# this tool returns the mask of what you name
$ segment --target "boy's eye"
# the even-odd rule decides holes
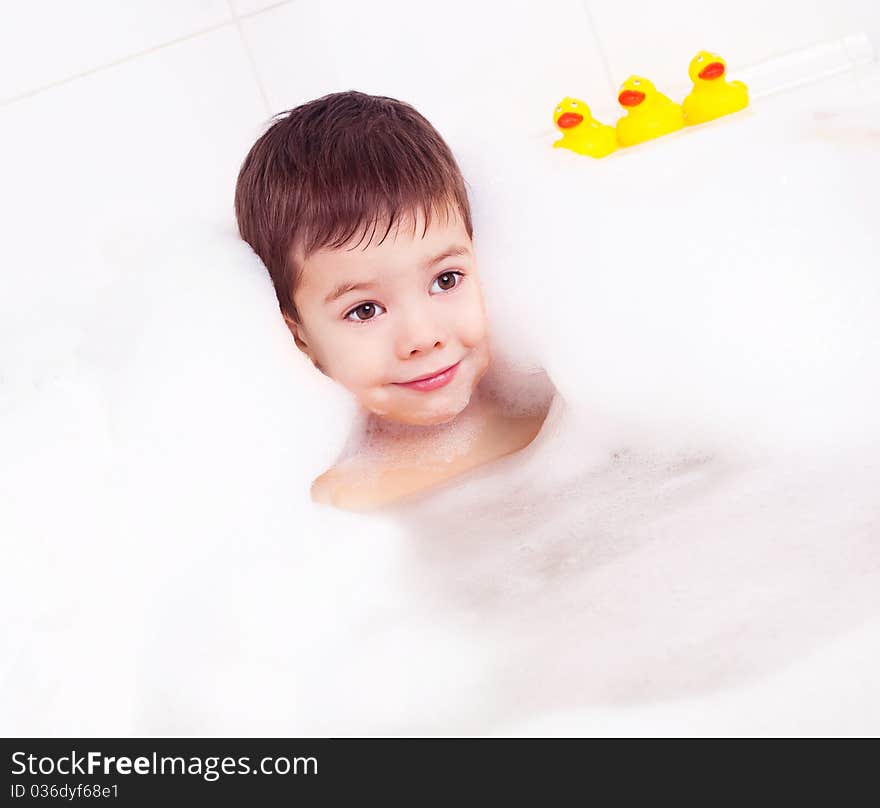
[[[350,311],[345,315],[344,319],[355,322],[366,322],[373,319],[377,316],[376,308],[385,311],[381,304],[373,302],[370,302],[361,304]],[[458,271],[450,271],[442,274],[437,277],[432,284],[431,291],[434,291],[435,285],[439,284],[438,291],[443,292],[449,291],[457,287],[460,283],[456,276],[463,277],[465,273]]]
[[[440,283],[440,291],[448,291],[456,287],[459,282],[454,280],[455,276],[463,276],[463,273],[458,271],[450,271],[452,272],[447,272],[440,275],[435,279],[434,283]],[[432,289],[435,287],[432,283]]]
[[[344,319],[359,322],[365,322],[375,317],[377,306],[382,309],[381,305],[371,302],[359,305],[346,314]],[[354,318],[353,315],[360,315]]]

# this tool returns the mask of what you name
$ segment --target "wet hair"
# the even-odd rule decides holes
[[[253,249],[268,269],[282,314],[292,322],[299,322],[293,299],[303,271],[298,259],[306,259],[319,249],[344,247],[363,231],[353,249],[366,239],[364,250],[384,228],[380,244],[394,226],[409,216],[415,225],[417,212],[424,216],[423,238],[433,215],[457,211],[471,239],[474,235],[465,181],[449,147],[428,120],[407,103],[387,97],[348,91],[326,95],[274,116],[274,121],[251,148],[240,169],[235,192],[235,211],[241,236]]]

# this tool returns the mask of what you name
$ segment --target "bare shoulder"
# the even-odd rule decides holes
[[[344,509],[361,509],[384,504],[385,497],[381,496],[382,488],[380,484],[386,476],[382,474],[364,475],[362,470],[349,463],[344,462],[330,468],[314,480],[311,486],[311,497],[314,502]]]
[[[341,476],[338,467],[332,467],[320,475],[311,483],[310,494],[312,500],[317,503],[330,505],[334,504],[334,493],[339,486],[341,481]]]
[[[432,481],[421,469],[405,468],[372,468],[369,474],[365,474],[362,467],[343,463],[328,470],[313,481],[311,488],[311,497],[314,502],[333,506],[341,509],[359,511],[368,510],[395,502],[404,496],[419,491]]]

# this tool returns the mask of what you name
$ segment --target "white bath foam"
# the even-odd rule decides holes
[[[66,364],[59,364],[52,378],[44,378],[26,395],[18,396],[1,411],[0,444],[4,447],[0,473],[0,541],[4,560],[0,568],[0,608],[5,616],[0,634],[0,723],[7,732],[25,735],[50,735],[63,725],[73,734],[127,733],[131,727],[133,699],[129,684],[135,669],[128,640],[139,619],[140,611],[127,608],[131,577],[126,515],[115,492],[113,472],[113,443],[108,427],[105,399],[83,368],[77,375]]]
[[[178,419],[192,430],[181,435],[167,435],[159,439],[200,441],[214,446],[218,457],[237,458],[237,452],[282,449],[290,455],[285,474],[308,475],[333,454],[332,443],[343,437],[353,408],[348,393],[315,369],[297,348],[281,316],[265,267],[231,229],[199,222],[183,222],[178,229],[164,234],[166,243],[139,251],[140,291],[146,301],[134,348],[113,397],[116,415],[125,421],[125,429],[152,424],[158,430]]]
[[[460,715],[468,708],[457,696],[463,676],[477,676],[480,667],[473,653],[451,660],[450,650],[461,652],[463,638],[449,635],[442,614],[425,614],[407,584],[399,527],[380,519],[321,508],[305,517],[297,537],[260,553],[238,552],[233,558],[217,556],[170,579],[151,615],[149,635],[144,639],[136,730],[147,734],[188,733],[197,726],[210,733],[238,733],[248,728],[267,735],[332,734],[339,732],[370,732],[404,722],[422,713],[412,701],[424,697],[424,680],[453,667],[461,674],[451,678],[435,709]]]
[[[813,659],[878,609],[875,490],[878,470],[852,479],[859,455],[835,458],[792,458],[771,467],[705,461],[666,466],[625,457],[578,486],[577,500],[560,491],[556,500],[542,502],[543,492],[524,488],[506,492],[519,511],[507,507],[489,479],[477,483],[484,496],[440,498],[414,522],[321,511],[324,519],[304,519],[297,542],[218,554],[176,572],[156,598],[140,663],[137,732],[152,734],[201,732],[333,735],[530,731],[587,732],[582,721],[597,715],[611,733],[668,726],[675,713],[664,705],[707,706],[706,717],[694,730],[711,733],[762,727],[762,698],[740,699],[739,725],[731,724],[728,693],[738,687],[748,694],[792,665],[802,667],[802,715],[780,710],[767,728],[792,733],[809,724],[834,733],[852,726],[853,704],[838,714],[835,685],[847,682],[846,672]],[[866,716],[876,707],[864,682],[860,692]],[[473,511],[443,514],[445,504],[476,507]],[[809,684],[825,681],[825,691],[811,692]],[[859,653],[875,653],[869,641]]]
[[[580,710],[562,710],[527,721],[508,724],[492,734],[519,737],[546,736],[653,737],[874,737],[880,724],[880,706],[876,698],[876,683],[880,674],[880,619],[865,622],[769,677],[743,687],[726,689],[706,696],[627,707],[620,706]]]
[[[492,363],[483,380],[483,387],[487,395],[496,402],[502,412],[509,417],[521,418],[545,413],[556,389],[543,367],[530,364],[514,353],[509,345],[502,343],[502,349],[494,349]]]

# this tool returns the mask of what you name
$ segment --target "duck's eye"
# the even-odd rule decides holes
[[[571,107],[574,108],[578,106],[577,103],[577,102],[572,101],[571,103]]]
[[[636,80],[633,82],[634,86],[638,86],[640,85],[640,81]]]
[[[562,107],[557,107],[556,110],[557,113],[561,113],[562,111]]]
[[[356,322],[366,322],[376,317],[376,308],[383,308],[378,304],[370,302],[359,305],[347,313],[344,319]]]
[[[704,57],[702,56],[698,56],[697,60],[700,64],[701,63],[704,61]]]

